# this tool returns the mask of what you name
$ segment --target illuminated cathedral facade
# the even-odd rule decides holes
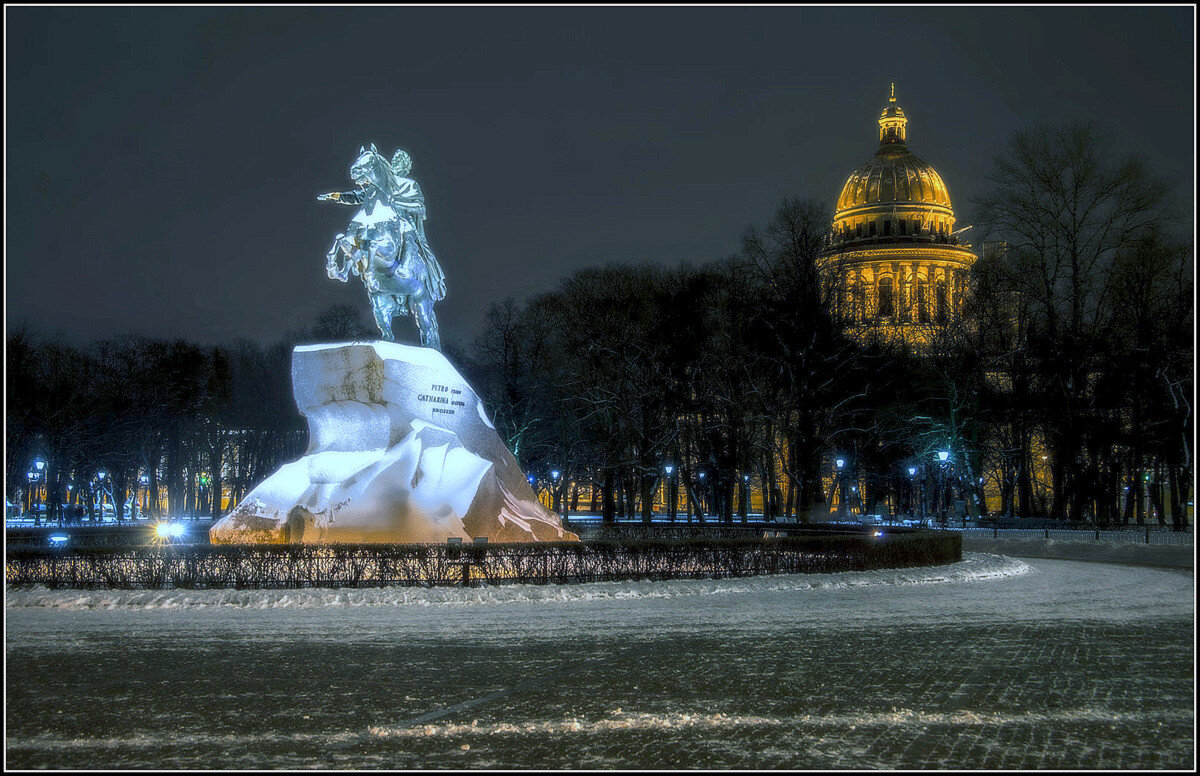
[[[917,345],[927,341],[931,328],[952,321],[961,313],[970,268],[977,258],[970,246],[959,242],[956,220],[947,186],[935,169],[907,149],[907,117],[897,102],[893,91],[879,118],[879,145],[873,156],[851,173],[839,196],[826,247],[818,263],[829,300],[837,317],[855,334],[865,336],[876,334]]]

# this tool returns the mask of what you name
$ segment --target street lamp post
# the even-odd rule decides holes
[[[40,525],[40,520],[33,508],[34,489],[37,475],[33,471],[29,471],[27,475],[26,500],[26,505],[25,510],[26,514],[33,514],[36,525]]]
[[[917,505],[915,478],[917,471],[917,467],[908,467],[908,472],[910,479],[910,490],[909,511],[910,517],[916,517]]]
[[[948,511],[950,503],[949,484],[946,465],[950,458],[950,451],[938,451],[937,456],[939,463],[939,497],[938,510],[941,523],[948,525]]]
[[[67,492],[65,501],[59,523],[61,525],[65,524],[70,525],[73,520],[73,511],[75,506],[72,502],[75,500],[74,483],[67,483],[66,488]]]
[[[49,497],[48,488],[43,498],[42,489],[43,483],[47,482],[46,472],[44,470],[46,465],[45,461],[39,458],[34,461],[34,474],[35,506],[39,506],[40,501],[40,508],[37,513],[36,522],[40,525],[40,517],[43,511],[49,518]]]
[[[845,459],[839,456],[835,461],[836,468],[835,477],[835,487],[838,497],[838,516],[843,519],[847,516],[848,506],[848,502],[845,491],[844,471]]]
[[[667,486],[668,516],[669,522],[674,523],[676,519],[677,511],[676,503],[677,499],[676,482],[674,476],[675,467],[672,465],[665,465],[664,470],[668,479]]]
[[[741,518],[741,522],[745,523],[748,519],[749,509],[748,499],[749,495],[749,475],[743,475],[742,482],[740,488],[740,502],[739,513]]]
[[[106,478],[106,471],[102,470],[98,472],[99,487],[98,490],[98,513],[96,517],[97,522],[104,523],[104,506],[105,502],[104,497],[105,496],[104,481]]]
[[[145,499],[149,501],[149,492],[148,490],[149,478],[146,474],[140,476],[139,481],[142,490],[146,490]],[[138,500],[135,498],[133,507],[134,511],[132,516],[135,520],[137,518],[136,512],[138,504]],[[144,506],[142,512],[148,511]]]

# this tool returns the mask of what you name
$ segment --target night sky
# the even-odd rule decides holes
[[[1087,8],[1028,9],[590,8],[143,9],[6,7],[7,324],[26,321],[80,343],[129,331],[217,344],[245,336],[267,343],[305,326],[331,304],[354,303],[369,321],[365,292],[357,278],[345,285],[326,278],[323,255],[354,210],[315,201],[316,193],[350,187],[346,172],[360,145],[374,141],[388,157],[398,145],[409,150],[429,208],[428,235],[447,272],[449,295],[438,307],[444,338],[466,344],[479,330],[489,303],[549,289],[578,268],[614,261],[705,262],[731,254],[747,224],[766,221],[784,196],[816,196],[830,206],[849,172],[873,153],[890,80],[908,117],[909,148],[941,171],[964,226],[993,157],[1013,130],[1026,125],[1083,118],[1104,121],[1125,148],[1144,152],[1154,169],[1179,185],[1190,213],[1194,163],[1193,8]],[[412,323],[397,321],[398,331],[415,338]]]

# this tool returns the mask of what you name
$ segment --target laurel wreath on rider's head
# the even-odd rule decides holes
[[[392,158],[391,162],[391,166],[396,175],[405,176],[412,170],[412,160],[410,155],[403,149],[397,149]]]

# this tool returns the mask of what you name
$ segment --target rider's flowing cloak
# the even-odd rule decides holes
[[[414,239],[426,264],[427,270],[425,281],[425,290],[431,300],[438,301],[446,296],[446,286],[444,273],[428,244],[424,229],[424,215],[410,213],[416,227],[415,232],[405,233],[404,239]],[[401,206],[419,204],[423,213],[425,206],[425,199],[418,183],[411,178],[396,176],[397,186],[391,197],[392,203]]]

